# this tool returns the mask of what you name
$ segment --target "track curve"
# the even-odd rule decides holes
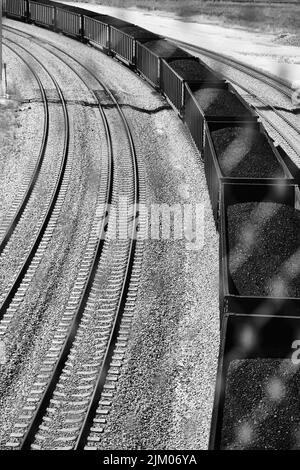
[[[79,433],[77,433],[75,444],[70,447],[75,448],[83,448],[102,391],[106,376],[112,357],[124,309],[130,281],[130,276],[133,266],[135,254],[136,242],[136,233],[135,218],[139,196],[138,170],[134,144],[129,125],[124,114],[117,101],[105,84],[99,80],[91,70],[89,70],[66,52],[51,44],[47,44],[51,49],[51,53],[61,60],[63,60],[60,54],[64,54],[70,60],[91,76],[104,91],[116,110],[122,123],[129,145],[134,177],[133,192],[133,204],[132,211],[130,215],[130,242],[126,261],[125,272],[123,276],[122,287],[118,297],[118,303],[102,363],[101,370],[97,371],[94,390],[88,405],[84,420]],[[7,443],[7,447],[16,448],[27,449],[31,447],[35,448],[39,448],[39,444],[33,444],[34,438],[38,429],[43,430],[43,426],[40,426],[46,410],[48,409],[52,394],[58,382],[58,378],[63,374],[66,365],[67,359],[70,354],[72,346],[78,333],[78,329],[88,302],[88,296],[93,291],[95,282],[99,277],[98,266],[102,259],[101,254],[104,248],[103,232],[99,242],[97,254],[94,259],[92,271],[90,274],[84,296],[75,316],[66,341],[62,349],[54,371],[41,400],[38,408],[31,418],[30,423],[21,439],[17,442],[12,432],[12,439]],[[78,75],[80,74],[69,62],[67,65]],[[94,94],[99,102],[99,106],[102,110],[103,116],[105,116],[99,98]],[[109,133],[109,127],[106,120],[106,128]],[[110,217],[108,223],[108,231],[109,233]],[[24,37],[24,32],[19,35]],[[40,43],[36,45],[42,47]]]

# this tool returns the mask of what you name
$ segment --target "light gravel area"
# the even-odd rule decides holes
[[[219,341],[218,285],[218,237],[215,230],[202,164],[186,129],[175,114],[155,91],[126,68],[97,51],[60,35],[59,46],[64,47],[96,72],[110,87],[118,98],[130,123],[137,148],[139,161],[146,168],[147,200],[151,203],[180,204],[198,202],[205,205],[205,243],[202,250],[188,250],[186,241],[160,240],[145,241],[144,268],[139,290],[132,333],[116,396],[101,446],[107,449],[187,449],[207,447],[213,397]],[[43,302],[44,308],[31,304],[36,317],[40,311],[41,318],[49,318],[48,324],[37,320],[39,334],[35,337],[28,363],[36,362],[43,347],[38,341],[47,336],[49,321],[54,322],[57,317],[55,313],[47,316],[45,311],[53,308],[52,302]],[[10,390],[17,390],[19,397],[26,394],[28,383],[34,380],[28,369],[22,373],[23,381],[17,378]],[[57,35],[45,30],[18,23],[16,27],[57,42]],[[65,276],[56,277],[56,284],[61,285]],[[6,415],[10,419],[18,413],[16,405],[14,413]],[[9,398],[4,404],[4,408],[11,406]],[[1,419],[0,428],[5,426],[5,417]],[[33,301],[37,302],[37,294],[33,292]],[[51,268],[56,270],[56,262]]]

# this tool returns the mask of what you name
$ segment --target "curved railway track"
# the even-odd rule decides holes
[[[233,85],[241,90],[246,94],[245,98],[251,101],[253,106],[257,113],[269,126],[270,130],[274,131],[279,143],[285,142],[295,156],[299,155],[300,139],[300,125],[295,124],[295,120],[287,117],[285,112],[277,109],[266,100],[258,96],[254,86],[250,89],[238,81],[234,80],[223,71],[222,73]],[[238,71],[267,85],[281,94],[290,101],[293,91],[285,81],[279,78],[275,77],[264,71],[260,71],[253,67],[244,64],[239,61],[215,52],[209,51],[207,49],[191,45],[181,41],[177,41],[167,38],[189,51],[196,52],[217,62],[222,63]],[[286,131],[282,126],[289,125],[289,136]],[[270,112],[273,117],[270,116]]]
[[[39,88],[43,104],[44,112],[44,120],[42,140],[37,160],[27,170],[26,174],[23,179],[22,187],[26,188],[24,192],[20,191],[15,201],[11,211],[5,218],[0,228],[0,256],[8,242],[24,211],[24,210],[32,192],[40,171],[45,154],[49,131],[49,111],[48,100],[45,88],[39,76],[35,71],[17,51],[14,51],[12,47],[7,44],[5,46],[15,54],[25,65],[30,71],[37,83]]]
[[[48,73],[39,60],[19,45],[16,46],[29,55],[49,76],[57,91],[62,108],[64,120],[64,127],[63,132],[64,136],[63,153],[57,179],[51,196],[48,202],[48,206],[29,251],[25,256],[25,259],[20,266],[12,285],[1,303],[0,314],[0,319],[2,319],[2,326],[7,324],[18,306],[19,300],[24,296],[21,294],[16,302],[12,302],[19,288],[22,287],[22,293],[24,293],[32,278],[46,248],[48,242],[51,236],[49,232],[51,232],[57,218],[58,209],[63,204],[63,200],[67,184],[63,180],[69,176],[68,160],[69,138],[69,118],[66,103],[62,91],[54,77]],[[43,160],[39,161],[36,168],[37,172],[33,177],[29,189],[30,194],[26,194],[24,204],[16,216],[18,223],[10,226],[10,237],[6,239],[6,244],[0,256],[0,260],[6,253],[10,249],[9,242],[18,225],[25,216],[26,207],[34,192],[34,187],[42,167]],[[48,137],[41,151],[41,160],[45,157]],[[4,43],[9,47],[15,52],[14,47]],[[11,44],[15,43],[12,41],[6,40]]]
[[[70,68],[86,85],[98,101],[106,123],[107,134],[114,126],[111,114],[118,115],[118,123],[122,122],[123,136],[128,141],[123,155],[125,162],[122,176],[132,174],[128,195],[133,207],[123,226],[126,232],[130,231],[130,242],[123,240],[119,247],[114,244],[114,228],[116,220],[118,188],[121,181],[114,173],[114,183],[110,192],[110,199],[114,210],[109,213],[107,231],[104,223],[106,210],[102,210],[98,222],[101,226],[101,238],[96,230],[91,236],[91,253],[96,242],[97,248],[87,277],[81,277],[77,290],[81,292],[84,283],[84,290],[74,313],[74,298],[70,298],[71,302],[55,335],[45,361],[41,366],[41,373],[32,388],[23,411],[6,445],[10,448],[33,449],[96,449],[101,437],[111,405],[126,346],[136,294],[139,272],[142,256],[142,248],[136,241],[136,232],[135,217],[137,213],[137,204],[141,193],[138,181],[137,158],[129,126],[118,103],[108,88],[88,68],[62,49],[45,40],[36,44],[52,54]],[[285,122],[298,136],[299,132],[298,126],[266,101],[236,81],[229,79],[233,84],[253,97],[258,103],[253,105],[258,113],[290,147],[297,153],[299,146],[282,132],[280,123],[274,124],[274,118]],[[79,73],[77,67],[97,83],[97,93]],[[17,34],[32,41],[37,41],[32,35],[22,32]],[[110,133],[111,156],[114,160],[114,144]],[[268,112],[274,113],[273,120],[264,115]],[[273,86],[274,89],[281,90],[279,85]],[[71,60],[76,66],[70,65]],[[287,95],[282,87],[282,93]]]
[[[39,41],[33,36],[10,27],[5,27],[6,30],[32,41],[59,59],[73,71],[84,83],[98,101],[101,114],[106,129],[112,161],[114,152],[109,123],[109,109],[117,111],[127,138],[134,176],[133,193],[133,210],[125,226],[131,230],[130,245],[123,246],[112,268],[112,283],[105,283],[105,273],[109,271],[108,261],[112,255],[108,244],[113,240],[114,213],[109,215],[106,237],[104,219],[100,217],[102,223],[101,236],[97,243],[97,247],[85,286],[75,314],[70,311],[62,321],[61,330],[55,337],[52,346],[53,355],[41,366],[41,372],[47,371],[46,375],[39,376],[45,381],[34,384],[30,400],[24,408],[24,413],[15,427],[7,444],[8,448],[35,449],[53,448],[58,449],[96,449],[102,434],[110,408],[125,351],[133,311],[142,256],[142,249],[136,242],[136,227],[134,222],[139,196],[137,160],[133,141],[127,121],[118,103],[108,88],[83,64],[62,49],[45,40]],[[295,152],[299,151],[294,140],[286,136],[279,123],[274,125],[274,117],[282,120],[298,135],[300,130],[297,125],[281,113],[276,108],[236,81],[229,79],[233,84],[256,100],[255,110],[291,148]],[[276,84],[274,78],[264,77],[262,81],[287,97],[291,97],[291,92],[285,84]],[[111,205],[116,208],[117,194],[114,183],[110,190]],[[239,70],[257,79],[259,74],[243,66],[237,65]],[[101,92],[95,93],[95,87],[90,87],[87,80],[82,76],[90,76]],[[87,344],[87,338],[95,343],[87,356],[84,349]],[[273,120],[266,116],[266,111],[274,114]],[[101,299],[100,306],[96,307],[96,298]],[[218,60],[219,54],[214,54],[214,60]],[[94,317],[96,309],[100,318]],[[82,74],[76,68],[81,69]]]
[[[249,72],[251,72],[251,76],[257,78],[262,82],[274,88],[281,93],[283,93],[286,97],[291,98],[293,91],[287,81],[279,77],[277,77],[267,72],[256,68],[250,65],[246,65],[242,62],[226,55],[197,46],[187,43],[183,41],[175,40],[174,38],[166,37],[166,39],[174,43],[187,50],[194,52],[199,53],[205,56],[216,60],[225,64],[233,67],[249,75]]]
[[[289,151],[290,156],[295,155],[299,155],[300,141],[300,134],[299,136],[300,129],[296,126],[280,112],[278,112],[274,106],[269,105],[266,101],[259,97],[253,92],[249,93],[249,89],[241,85],[237,82],[231,79],[231,83],[233,84],[238,88],[246,92],[255,100],[257,104],[252,104],[257,113],[268,126],[270,131],[273,132],[276,141],[280,144],[285,143],[288,148],[289,148],[290,152]],[[289,135],[282,127],[283,124],[282,121],[290,128]],[[273,115],[273,119],[269,114]]]
[[[260,103],[253,106],[257,112],[269,125],[288,145],[296,154],[298,150],[298,145],[300,145],[300,139],[298,135],[300,132],[300,126],[297,125],[282,112],[265,100],[261,98],[256,94],[254,89],[250,90],[239,82],[228,78],[231,83],[242,90]],[[275,77],[267,72],[257,69],[249,65],[246,65],[239,61],[228,56],[207,50],[198,46],[194,46],[185,42],[166,37],[169,40],[190,51],[199,53],[233,68],[269,86],[279,92],[288,99],[291,100],[293,91],[287,82],[279,77]],[[282,131],[282,122],[278,125],[274,125],[274,122],[266,116],[266,112],[271,112],[287,124],[295,134],[293,140]],[[14,31],[14,28],[5,25],[5,29]],[[299,143],[295,145],[294,140],[297,140],[297,136],[299,139]],[[30,34],[21,32],[28,37],[32,37]],[[259,108],[264,107],[264,112]]]
[[[111,138],[109,119],[106,114],[117,112],[127,143],[127,151],[123,146],[123,150],[127,155],[127,172],[132,172],[132,183],[128,185],[130,191],[128,198],[132,209],[123,228],[130,231],[129,241],[125,240],[111,252],[109,241],[113,239],[115,216],[114,210],[109,214],[107,233],[104,237],[105,217],[102,217],[101,234],[83,295],[70,325],[70,319],[62,319],[69,324],[56,338],[53,357],[42,365],[42,369],[48,366],[51,371],[43,385],[35,386],[32,391],[38,396],[35,402],[34,410],[16,424],[7,447],[24,449],[45,447],[45,440],[51,441],[51,448],[77,449],[83,448],[90,431],[102,394],[107,397],[113,393],[111,384],[107,384],[113,376],[112,383],[116,382],[116,374],[109,366],[115,366],[116,360],[121,363],[124,352],[124,333],[128,337],[128,327],[132,314],[132,303],[137,289],[136,284],[142,258],[142,247],[136,243],[136,228],[135,219],[140,190],[138,180],[137,159],[131,132],[125,116],[118,103],[106,85],[97,78],[94,73],[65,51],[49,43],[41,46],[40,42],[36,45],[42,47],[62,61],[66,65],[79,77],[98,100],[108,139],[111,157],[113,161],[114,144]],[[85,330],[89,330],[88,338],[96,337],[93,355],[83,363],[80,359],[74,365],[74,361],[82,352],[82,344],[86,343],[87,334]],[[119,181],[110,186],[108,201],[112,203],[112,208],[116,210]],[[103,92],[98,94],[90,88],[84,75],[89,75]],[[73,372],[73,381],[68,389],[67,380],[75,369],[77,376],[81,374],[83,380],[75,381]],[[97,298],[102,300],[98,314],[100,318],[93,317]],[[106,272],[110,270],[110,281],[103,290]],[[55,421],[64,421],[64,426],[55,427]],[[22,33],[20,36],[35,40],[32,36]],[[69,63],[71,61],[80,68],[82,73]],[[60,408],[63,402],[66,405],[62,414]],[[53,437],[53,421],[57,439]],[[134,265],[135,276],[131,276]],[[114,260],[111,267],[110,259]],[[122,159],[126,160],[124,152]],[[104,109],[107,104],[109,109]],[[71,409],[67,409],[71,403]]]

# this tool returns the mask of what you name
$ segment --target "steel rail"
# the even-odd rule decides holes
[[[121,292],[113,324],[102,363],[86,415],[74,447],[75,450],[83,449],[87,439],[104,385],[106,376],[111,362],[126,301],[134,260],[136,241],[136,228],[135,219],[139,197],[138,168],[136,152],[132,134],[126,118],[117,100],[107,86],[88,68],[67,52],[48,41],[42,40],[38,40],[33,36],[22,31],[21,36],[29,38],[39,46],[47,50],[64,62],[70,68],[83,80],[77,71],[68,63],[63,61],[59,55],[45,47],[45,43],[66,56],[88,72],[110,97],[116,107],[122,121],[127,137],[132,158],[134,185],[134,204],[132,218],[132,227],[130,237],[130,245],[125,273]],[[74,321],[69,335],[56,368],[32,423],[23,440],[21,446],[22,450],[30,449],[31,445],[48,406],[56,384],[69,354],[77,332],[89,291],[93,281],[93,276],[91,276],[82,303],[79,308]],[[94,274],[100,259],[99,251],[92,268]],[[94,92],[93,92],[99,103],[100,110],[101,108],[101,102]],[[105,117],[107,127],[108,124]]]
[[[26,61],[22,56],[9,45],[4,43],[5,46],[21,59],[30,71],[37,82],[39,87],[42,99],[44,110],[44,118],[43,135],[38,157],[29,184],[21,202],[17,210],[6,231],[4,236],[1,241],[0,246],[0,257],[12,234],[23,213],[34,188],[36,182],[43,162],[46,150],[49,132],[49,110],[48,101],[45,89],[38,75],[30,65]]]
[[[251,66],[246,65],[236,60],[222,54],[216,52],[212,52],[200,47],[191,45],[185,42],[172,40],[172,41],[181,46],[204,55],[213,59],[221,62],[232,68],[236,69],[243,73],[264,83],[280,92],[290,99],[293,91],[286,82],[279,78],[271,75],[266,72],[257,69]],[[273,112],[299,135],[299,142],[295,145],[295,141],[286,136],[283,130],[277,126],[262,112],[258,106],[252,105],[255,110],[260,117],[271,126],[292,149],[295,153],[299,154],[300,142],[300,127],[297,126],[286,117],[282,112],[278,111],[275,107],[240,83],[232,79],[222,72],[225,78],[237,87],[244,91],[248,94],[253,96],[257,100],[268,110]]]
[[[268,72],[248,64],[246,64],[230,56],[213,51],[208,50],[208,49],[169,37],[166,37],[166,39],[180,46],[185,49],[189,50],[193,52],[197,52],[201,54],[224,63],[224,64],[233,66],[235,68],[248,74],[250,70],[252,72],[252,76],[256,78],[270,86],[271,86],[288,97],[291,98],[293,92],[290,82],[274,75]]]
[[[41,226],[36,237],[32,247],[16,277],[6,297],[2,303],[0,310],[0,320],[4,317],[5,312],[18,289],[31,262],[39,246],[47,227],[56,203],[56,201],[59,195],[64,176],[68,156],[70,136],[69,127],[69,117],[65,99],[64,98],[62,91],[53,75],[49,75],[51,78],[59,95],[62,106],[64,117],[64,143],[63,156],[60,167],[59,174],[49,205]],[[45,68],[39,60],[34,55],[18,44],[16,45],[27,53],[32,56],[33,59],[38,62],[41,67]],[[9,40],[11,44],[15,41]]]

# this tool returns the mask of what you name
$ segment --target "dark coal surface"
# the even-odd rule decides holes
[[[134,26],[132,24],[122,20],[106,15],[102,15],[96,14],[93,18],[98,21],[100,21],[106,24],[112,25],[113,26],[117,28],[117,27],[121,27],[119,28]],[[91,16],[86,13],[84,14],[88,16]]]
[[[125,26],[120,28],[121,31],[135,38],[140,39],[159,40],[159,36],[144,29],[139,27],[133,26]]]
[[[250,202],[230,205],[227,209],[228,224],[229,258],[229,270],[233,281],[239,295],[251,296],[300,297],[300,255],[296,253],[300,247],[300,211],[295,209],[288,205],[268,202]],[[289,258],[294,255],[292,260]]]
[[[265,136],[256,130],[244,128],[236,126],[237,127],[228,127],[211,132],[211,135],[220,167],[224,176],[233,177],[264,178],[273,177],[284,177],[284,172]]]
[[[154,53],[161,57],[167,58],[172,57],[190,57],[190,54],[189,54],[183,50],[177,47],[171,43],[165,40],[158,40],[156,41],[151,41],[144,43],[145,46]]]
[[[175,60],[170,63],[170,66],[184,79],[188,81],[197,80],[205,80],[216,81],[217,77],[197,61],[189,59],[182,60]]]
[[[300,408],[299,404],[300,388],[300,381],[299,366],[293,365],[290,359],[247,359],[232,361],[228,369],[222,433],[222,449],[236,449],[279,450],[300,449]]]
[[[239,116],[245,118],[251,118],[251,114],[249,110],[244,106],[234,94],[227,90],[217,88],[209,87],[204,87],[194,92],[194,95],[206,116],[224,116],[228,117],[235,116]]]

